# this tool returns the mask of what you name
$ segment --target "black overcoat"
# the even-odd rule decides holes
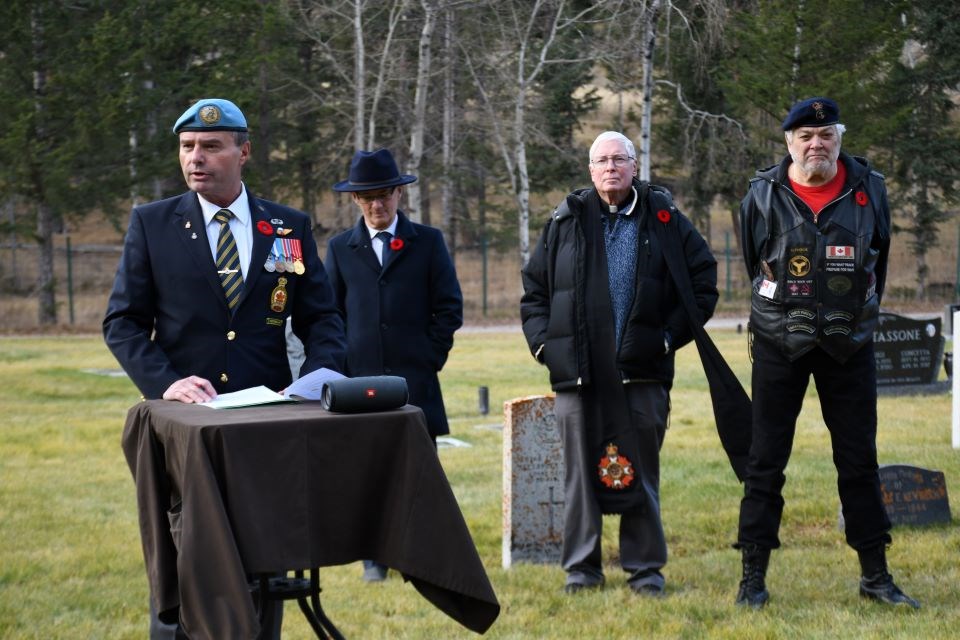
[[[399,211],[395,247],[382,269],[373,250],[369,233],[362,216],[354,227],[330,239],[325,261],[337,304],[345,321],[347,341],[347,372],[348,376],[397,375],[406,378],[410,396],[410,403],[423,409],[432,437],[449,433],[438,376],[453,344],[454,333],[463,323],[463,301],[454,266],[440,230],[412,222]]]

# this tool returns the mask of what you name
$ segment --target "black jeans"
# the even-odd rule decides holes
[[[833,461],[838,473],[838,490],[843,512],[847,544],[857,550],[891,542],[889,532],[891,525],[882,502],[878,472],[876,444],[877,417],[875,356],[872,342],[863,346],[846,363],[840,364],[818,347],[791,363],[771,342],[756,337],[753,347],[752,391],[753,411],[752,442],[740,513],[738,545],[751,544],[770,549],[780,547],[778,533],[784,505],[782,490],[785,480],[784,471],[790,457],[797,419],[811,374],[814,379],[820,402],[822,415],[831,437]]]

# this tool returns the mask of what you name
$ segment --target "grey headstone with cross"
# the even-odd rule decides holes
[[[563,448],[555,418],[553,396],[529,396],[504,402],[505,418],[503,436],[503,532],[502,565],[507,569],[515,562],[559,564],[563,539],[564,507],[564,471]]]

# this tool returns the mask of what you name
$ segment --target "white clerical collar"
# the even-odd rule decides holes
[[[636,189],[631,186],[631,190],[633,194],[633,197],[628,206],[622,208],[616,205],[607,205],[609,214],[616,214],[628,216],[632,214],[638,200],[638,194]]]
[[[241,191],[237,198],[227,207],[222,207],[212,203],[205,199],[201,194],[197,194],[204,218],[205,225],[209,225],[213,219],[214,215],[223,208],[229,209],[236,219],[246,227],[249,223],[251,214],[245,186],[242,182],[241,184]]]

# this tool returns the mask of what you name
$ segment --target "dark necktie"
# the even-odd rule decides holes
[[[214,219],[220,223],[220,227],[216,252],[216,264],[229,309],[233,310],[237,304],[242,290],[243,279],[240,267],[239,254],[235,239],[230,229],[229,220],[234,216],[228,209],[222,209],[215,214]]]
[[[380,260],[381,266],[385,266],[388,260],[390,248],[389,246],[392,236],[392,234],[386,231],[381,231],[376,234],[376,237],[380,239],[382,244],[380,255]]]

